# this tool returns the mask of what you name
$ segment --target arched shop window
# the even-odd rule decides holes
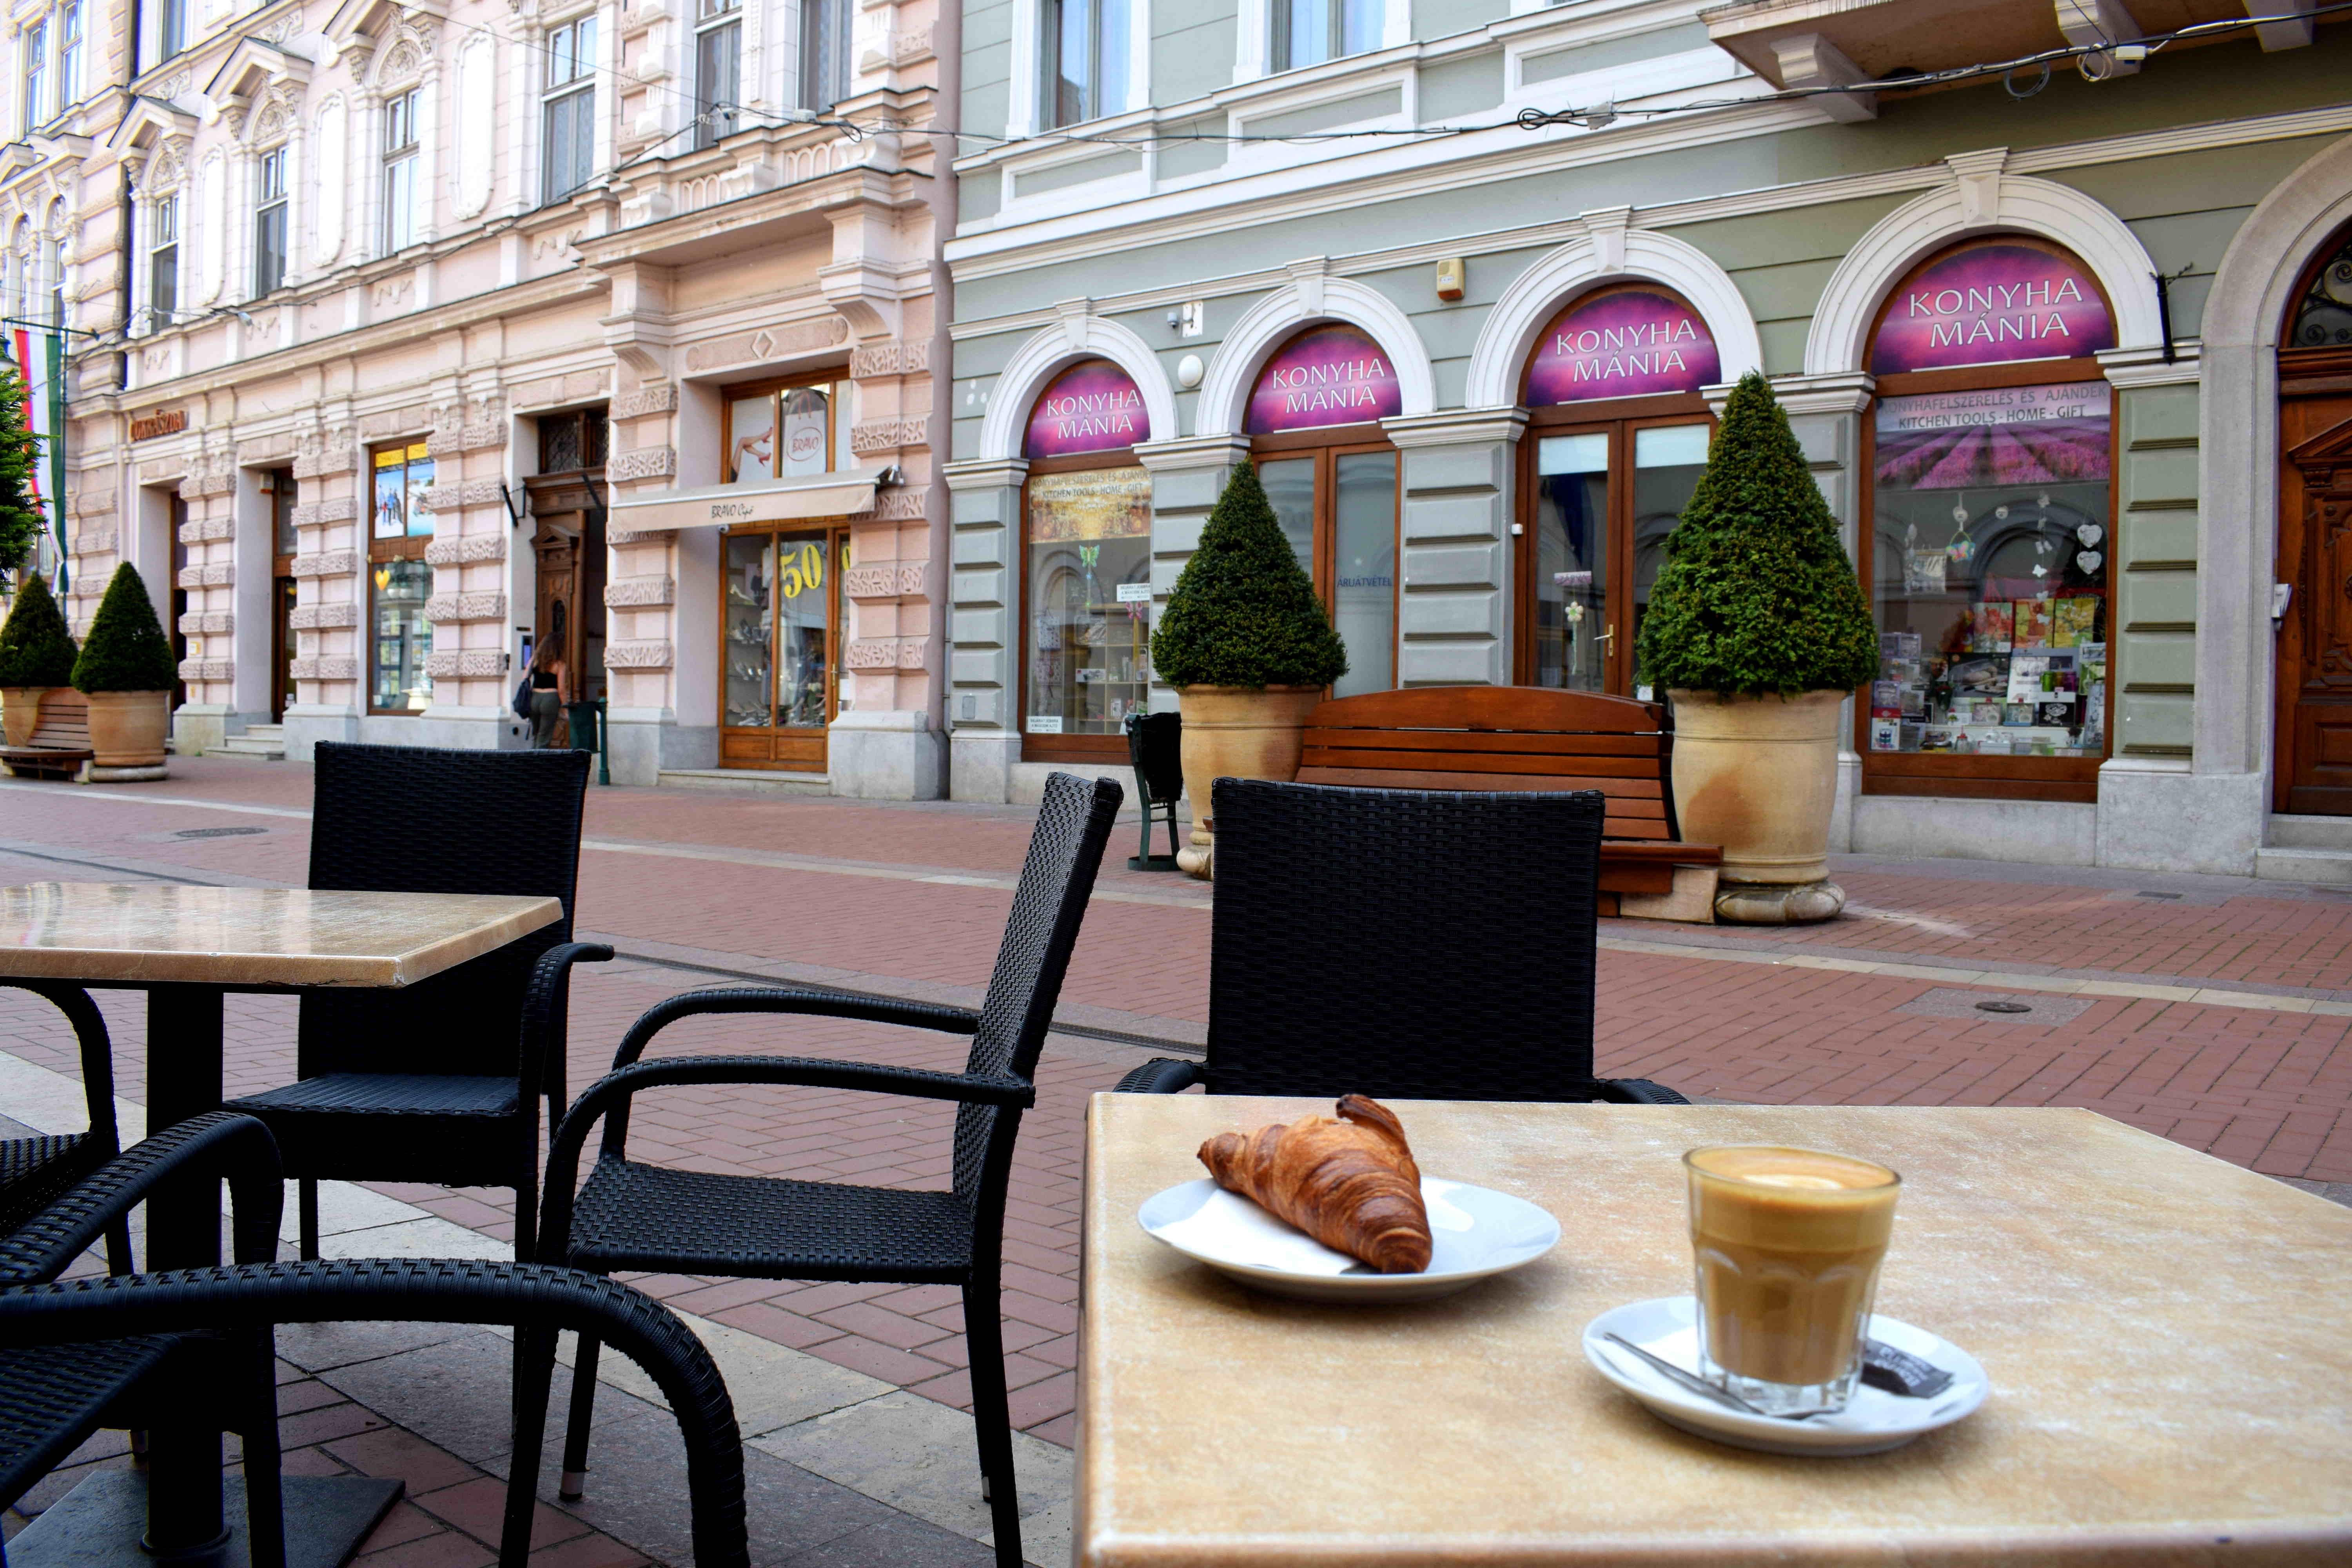
[[[1030,465],[1023,504],[1025,650],[1023,671],[1024,757],[1029,760],[1107,760],[1126,756],[1123,723],[1130,712],[1149,710],[1152,510],[1150,475],[1135,459],[1133,447],[1152,436],[1139,388],[1126,372],[1107,360],[1089,358],[1063,370],[1040,394],[1031,410],[1023,451]]]
[[[1680,297],[1660,285],[1638,282],[1586,292],[1559,311],[1538,338],[1527,367],[1523,399],[1531,426],[1522,443],[1518,682],[1527,685],[1651,698],[1633,652],[1639,622],[1666,554],[1666,542],[1703,472],[1714,423],[1700,389],[1722,379],[1719,352],[1705,321]]]
[[[1402,411],[1402,387],[1387,352],[1354,325],[1328,323],[1307,328],[1287,341],[1263,367],[1247,405],[1244,431],[1252,439],[1254,459],[1280,523],[1328,607],[1348,653],[1349,669],[1331,689],[1339,697],[1394,687],[1398,613],[1399,456],[1377,421]]]
[[[1865,791],[1906,794],[1958,793],[2093,801],[2097,766],[2108,751],[2114,528],[2113,395],[2094,355],[2116,343],[2110,307],[2096,280],[2076,257],[2038,239],[2001,235],[1965,242],[1931,257],[1900,281],[1882,306],[1867,360],[1878,394],[1869,424],[1870,490],[1864,561],[1880,633],[1881,667],[1865,702],[1857,704]]]

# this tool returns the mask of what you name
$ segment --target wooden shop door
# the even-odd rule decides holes
[[[2283,451],[2277,581],[2291,585],[2293,593],[2276,635],[2278,701],[2273,809],[2281,813],[2352,816],[2352,394],[2284,400],[2281,406]]]

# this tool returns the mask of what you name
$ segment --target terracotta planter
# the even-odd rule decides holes
[[[96,692],[88,694],[89,731],[94,768],[162,766],[165,761],[165,745],[169,726],[169,691]]]
[[[40,705],[46,693],[54,689],[42,687],[0,689],[0,742],[11,746],[28,745],[37,723]]]
[[[1213,825],[1209,816],[1213,781],[1221,776],[1291,781],[1299,770],[1307,718],[1324,699],[1324,689],[1272,687],[1265,689],[1192,686],[1181,689],[1182,772],[1192,806],[1192,848],[1180,852],[1179,864],[1195,876],[1209,877]]]
[[[1815,691],[1787,699],[1772,696],[1725,700],[1710,692],[1675,690],[1672,782],[1683,840],[1722,847],[1722,881],[1784,887],[1825,882],[1828,832],[1835,795],[1842,691]],[[1833,910],[1784,918],[1825,918]]]

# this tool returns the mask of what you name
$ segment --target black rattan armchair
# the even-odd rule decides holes
[[[578,751],[488,752],[321,743],[318,748],[308,885],[313,889],[549,896],[562,901],[562,920],[448,972],[392,993],[306,992],[300,1003],[297,1082],[229,1102],[268,1125],[298,1187],[301,1257],[318,1256],[317,1183],[325,1177],[513,1187],[517,1194],[516,1258],[533,1257],[542,1096],[550,1126],[562,1116],[565,1094],[565,1024],[571,964],[611,958],[610,949],[570,941],[589,753]]]
[[[0,985],[26,990],[44,997],[65,1015],[77,1037],[89,1122],[86,1132],[0,1140],[0,1236],[14,1232],[121,1152],[114,1104],[110,1043],[102,1016],[85,990],[59,983],[5,977]],[[106,1235],[108,1264],[111,1272],[127,1272],[132,1267],[127,1222],[119,1219]]]
[[[285,1568],[274,1368],[268,1329],[248,1327],[221,1341],[156,1330],[85,1342],[27,1342],[0,1324],[0,1506],[9,1505],[100,1428],[144,1428],[194,1405],[244,1437],[252,1568]],[[217,1112],[176,1124],[108,1163],[0,1242],[0,1292],[51,1282],[103,1233],[112,1254],[131,1207],[160,1184],[200,1174],[226,1175],[233,1194],[234,1255],[240,1263],[265,1263],[274,1258],[284,1192],[267,1130],[250,1118]],[[118,1268],[97,1288],[113,1289],[132,1276]]]
[[[1034,1103],[1034,1072],[1122,794],[1117,783],[1051,776],[987,994],[978,1012],[863,996],[765,989],[717,989],[676,995],[644,1014],[625,1036],[612,1073],[583,1091],[556,1131],[550,1154],[542,1237],[548,1257],[602,1273],[622,1269],[752,1278],[955,1284],[962,1288],[983,1493],[992,1503],[998,1562],[1014,1568],[1023,1561],[1001,1334],[999,1284],[1003,1216],[1020,1110]],[[695,1173],[628,1161],[626,1142],[632,1097],[655,1088],[716,1083],[772,1083],[859,1089],[957,1102],[950,1190],[924,1191]],[[822,1015],[972,1035],[973,1042],[962,1074],[814,1059],[734,1056],[640,1062],[641,1052],[664,1026],[698,1014],[758,1012]],[[597,1345],[583,1334],[576,1357],[562,1484],[571,1496],[584,1485]],[[573,1179],[587,1135],[601,1118],[605,1127],[595,1164],[574,1201]],[[527,1348],[539,1358],[534,1384],[544,1397],[553,1338],[542,1335]]]
[[[1684,1103],[1682,1095],[1643,1079],[1598,1079],[1593,1071],[1597,870],[1605,798],[1601,793],[1487,793],[1378,789],[1220,779],[1213,784],[1216,851],[1206,1060],[1156,1059],[1128,1074],[1120,1090],[1171,1093],[1200,1082],[1213,1093],[1433,1099]]]
[[[276,1415],[268,1334],[276,1323],[393,1321],[515,1325],[525,1336],[569,1330],[612,1343],[652,1377],[679,1425],[687,1454],[695,1559],[708,1568],[749,1568],[740,1438],[726,1384],[705,1348],[672,1312],[635,1289],[578,1270],[467,1259],[357,1259],[288,1263],[243,1261],[237,1266],[50,1282],[51,1278],[161,1179],[199,1156],[239,1155],[229,1168],[238,1258],[267,1258],[275,1247],[283,1188],[266,1134],[251,1118],[220,1113],[189,1120],[134,1149],[0,1247],[0,1478],[9,1501],[81,1439],[59,1435],[58,1417],[86,1417],[72,1403],[89,1373],[64,1387],[40,1373],[90,1362],[126,1368],[191,1332],[218,1333],[259,1347],[258,1388],[268,1415],[246,1435],[255,1568],[283,1568],[276,1477]],[[530,1551],[532,1491],[541,1443],[548,1370],[540,1368],[535,1424],[516,1426],[500,1568],[524,1568]],[[518,1357],[519,1387],[534,1364]]]

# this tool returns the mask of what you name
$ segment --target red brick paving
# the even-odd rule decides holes
[[[1604,1073],[1650,1077],[1690,1093],[1759,1102],[2081,1105],[2275,1175],[2352,1182],[2352,1018],[2106,997],[2062,1027],[1899,1014],[1935,980],[1603,951],[1597,1049]],[[2182,901],[2132,899],[2127,889],[2020,880],[1995,865],[1965,873],[1842,872],[1857,912],[1828,926],[1742,937],[1758,942],[2205,978],[2243,984],[2352,987],[2352,901],[2222,882]],[[580,926],[625,937],[948,985],[984,985],[1009,900],[1003,889],[593,851],[583,857]],[[1004,1326],[1016,1423],[1049,1440],[1071,1440],[1078,1183],[1084,1103],[1145,1053],[1056,1036],[1040,1068],[1040,1108],[1024,1121],[1006,1221]],[[675,1089],[644,1100],[633,1124],[633,1154],[703,1169],[919,1186],[944,1184],[949,1109],[836,1090]],[[592,837],[750,847],[877,865],[1015,872],[1027,837],[1026,813],[597,789],[589,797]],[[656,1277],[635,1282],[686,1309],[961,1406],[970,1402],[960,1302],[951,1289]],[[62,790],[0,793],[1,839],[299,882],[306,832],[301,821],[82,800]],[[1096,902],[1064,998],[1173,1019],[1203,1019],[1209,921],[1201,909]],[[767,1050],[951,1068],[962,1061],[961,1040],[838,1020],[732,1017],[685,1023],[662,1036],[657,1053]],[[579,970],[573,991],[572,1086],[597,1077],[625,1022],[662,995],[714,981],[683,971],[626,962]],[[231,1090],[284,1081],[292,1072],[294,1005],[285,998],[229,998]],[[307,804],[307,769],[202,762],[157,791],[292,806]],[[0,992],[0,1048],[70,1072],[70,1053],[37,1003]],[[384,1190],[495,1236],[511,1235],[509,1199],[499,1193],[390,1184]],[[142,1020],[118,993],[103,999],[121,1051],[122,1093],[140,1096]],[[0,852],[0,881],[103,877]],[[238,820],[267,825],[260,837],[156,842],[149,837]],[[1103,886],[1165,893],[1192,886],[1118,870]],[[1651,940],[1675,942],[1679,927],[1632,928]]]

